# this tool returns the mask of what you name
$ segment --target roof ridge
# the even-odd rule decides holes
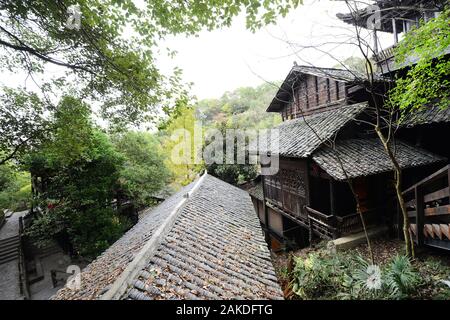
[[[185,194],[159,227],[155,230],[150,238],[133,259],[121,273],[117,279],[111,284],[109,289],[104,294],[100,296],[100,300],[115,300],[120,299],[122,295],[126,292],[128,285],[127,280],[134,278],[152,255],[154,254],[161,243],[165,238],[172,228],[181,210],[186,204],[192,196],[198,189],[208,174],[206,169],[202,176],[196,181],[194,187]]]

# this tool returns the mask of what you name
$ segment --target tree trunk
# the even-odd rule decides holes
[[[381,142],[391,161],[394,166],[395,180],[395,186],[396,194],[400,209],[402,213],[403,217],[403,232],[405,240],[405,247],[406,255],[414,258],[414,248],[409,230],[409,220],[401,188],[402,174],[400,166],[392,151],[386,138],[383,134],[378,126],[375,129],[375,130]]]

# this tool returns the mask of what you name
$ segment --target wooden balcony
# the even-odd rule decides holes
[[[373,58],[376,63],[378,67],[380,72],[384,74],[385,73],[395,70],[394,62],[395,52],[396,45],[389,47],[375,54],[374,54]]]
[[[450,193],[449,189],[450,171],[450,165],[447,165],[424,179],[405,190],[403,193],[410,220],[410,231],[414,238],[415,242],[418,246],[427,245],[444,249],[450,250],[450,235],[449,231],[450,225]]]
[[[352,233],[356,233],[362,231],[363,227],[360,215],[359,213],[355,213],[343,216],[327,215],[316,210],[306,206],[305,208],[308,213],[309,224],[311,231],[320,237],[326,239],[335,239]],[[363,213],[366,225],[368,226],[375,224],[377,220],[377,213],[374,209],[373,210]]]

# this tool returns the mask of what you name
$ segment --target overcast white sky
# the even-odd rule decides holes
[[[245,30],[245,21],[242,16],[234,22],[231,28],[209,32],[203,32],[196,38],[175,37],[167,41],[168,46],[178,51],[177,57],[173,61],[161,60],[164,65],[176,64],[184,70],[184,80],[194,83],[193,92],[199,99],[206,98],[220,97],[225,91],[230,90],[243,86],[254,86],[260,84],[266,80],[271,81],[284,79],[295,61],[299,64],[313,64],[319,66],[330,67],[335,66],[338,62],[330,57],[329,54],[341,60],[351,56],[360,56],[360,52],[355,46],[340,44],[331,44],[321,48],[328,53],[322,53],[314,49],[303,50],[295,55],[295,48],[289,45],[285,40],[305,46],[327,42],[345,42],[345,37],[354,36],[354,28],[336,18],[336,12],[348,12],[347,6],[342,1],[322,0],[304,0],[305,3],[284,19],[280,18],[276,25],[267,27],[255,33]],[[384,40],[383,44],[389,45],[390,35],[381,35]]]

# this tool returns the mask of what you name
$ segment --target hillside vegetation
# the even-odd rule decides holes
[[[271,113],[267,113],[266,110],[278,90],[279,82],[273,84],[269,83],[265,83],[255,87],[241,87],[229,92],[224,93],[222,97],[218,99],[207,99],[201,100],[196,104],[195,108],[197,112],[197,117],[201,118],[205,125],[214,127],[220,124],[225,123],[227,127],[231,128],[254,129],[269,128],[280,122],[282,118],[277,114]]]

